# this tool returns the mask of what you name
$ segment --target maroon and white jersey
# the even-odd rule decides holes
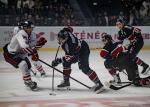
[[[7,49],[8,47],[8,52],[11,53],[21,52],[30,53],[31,54],[32,53],[32,49],[30,49],[29,42],[29,37],[27,33],[23,30],[20,30],[17,34],[13,36],[10,42],[10,44],[9,42]]]

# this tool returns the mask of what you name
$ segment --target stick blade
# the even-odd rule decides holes
[[[131,85],[133,83],[129,83],[121,86],[116,86],[108,82],[105,82],[105,85],[111,89],[115,90],[119,90],[126,87]]]

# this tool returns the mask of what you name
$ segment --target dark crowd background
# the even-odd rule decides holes
[[[117,19],[119,18],[124,20],[126,24],[137,26],[150,26],[150,0],[0,0],[0,26],[15,26],[17,22],[25,20],[30,20],[34,22],[36,26],[64,26],[68,25],[75,26],[114,26],[116,22]]]

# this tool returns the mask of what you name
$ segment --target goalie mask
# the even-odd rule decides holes
[[[57,39],[59,44],[63,44],[67,39],[69,35],[69,33],[67,31],[63,30],[61,30],[58,34],[58,35]]]

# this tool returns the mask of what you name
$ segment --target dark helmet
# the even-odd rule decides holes
[[[125,24],[124,20],[122,19],[117,19],[116,24],[117,22]]]
[[[34,28],[35,27],[33,23],[30,21],[24,21],[22,25],[23,29],[25,27],[30,28]]]
[[[72,32],[71,33],[73,32],[73,28],[69,26],[67,26],[62,29],[68,32]]]
[[[108,33],[104,33],[100,36],[102,37],[102,42],[106,42],[107,39],[108,42],[112,42],[113,40],[111,36],[112,35],[106,34]]]
[[[58,34],[58,38],[62,38],[63,39],[67,38],[69,34],[68,33],[67,31],[63,29],[64,30],[60,30],[60,32]]]

